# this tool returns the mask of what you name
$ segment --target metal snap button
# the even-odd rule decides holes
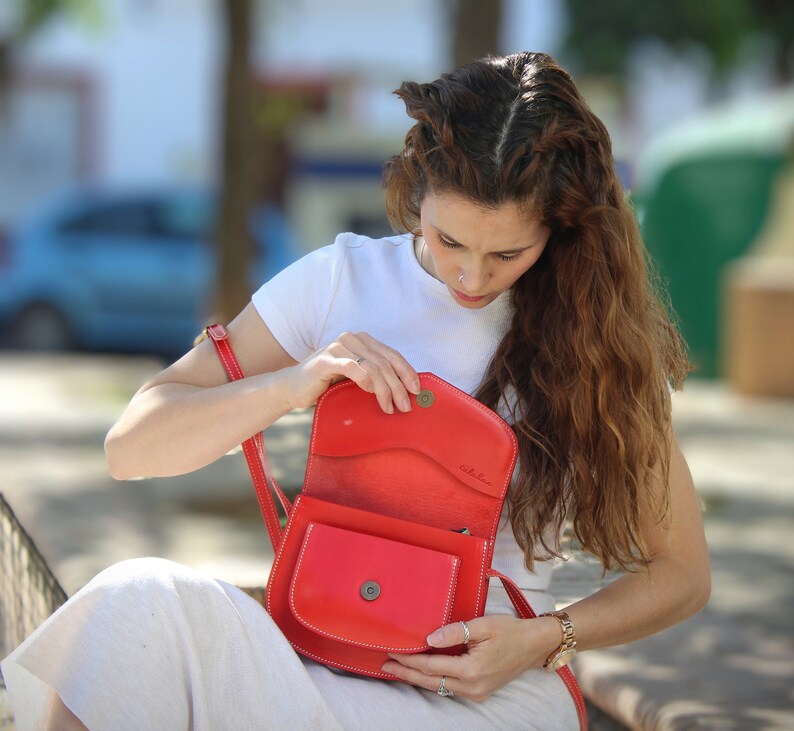
[[[418,406],[424,408],[428,408],[433,405],[434,401],[434,396],[433,392],[427,389],[424,389],[418,394],[416,398]]]
[[[377,598],[381,592],[379,585],[373,581],[368,581],[361,586],[360,593],[365,600],[371,601]]]

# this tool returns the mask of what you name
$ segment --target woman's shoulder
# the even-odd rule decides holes
[[[406,233],[380,237],[376,237],[350,232],[345,232],[337,235],[333,247],[360,251],[365,255],[389,254],[393,250],[411,243],[413,239],[412,235]]]
[[[337,235],[333,243],[315,250],[306,255],[304,263],[311,270],[321,270],[335,278],[360,271],[367,271],[373,277],[380,268],[386,271],[394,271],[395,267],[400,268],[408,257],[404,256],[406,246],[410,246],[413,240],[411,234],[399,234],[377,238],[351,232],[345,232]]]
[[[410,245],[413,239],[410,234],[398,234],[376,238],[366,235],[349,232],[338,233],[333,242],[309,251],[299,261],[305,265],[320,264],[327,265],[332,262],[341,263],[348,261],[354,263],[366,260],[389,259],[405,245]]]

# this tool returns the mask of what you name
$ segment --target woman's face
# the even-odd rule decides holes
[[[428,192],[421,205],[421,231],[432,261],[428,262],[430,273],[446,285],[456,302],[465,308],[476,309],[485,307],[513,285],[541,256],[551,231],[512,202],[495,209],[485,208],[458,194]]]

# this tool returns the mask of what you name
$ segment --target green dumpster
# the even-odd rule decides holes
[[[688,343],[696,376],[719,377],[721,272],[728,262],[747,253],[764,223],[775,178],[785,164],[787,152],[794,138],[794,89],[713,111],[667,132],[652,142],[638,161],[635,200],[646,244],[667,287],[684,336]]]

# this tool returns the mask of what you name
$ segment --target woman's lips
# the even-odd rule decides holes
[[[464,301],[469,302],[476,302],[481,300],[485,298],[485,295],[479,296],[470,296],[463,293],[457,290],[453,289],[454,294],[459,298]]]

